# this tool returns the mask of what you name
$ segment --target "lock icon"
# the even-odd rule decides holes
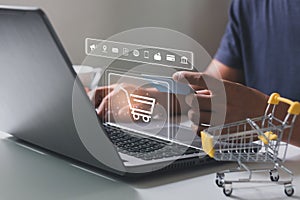
[[[162,59],[161,52],[160,54],[159,52],[154,55],[154,60],[159,61],[163,60]]]

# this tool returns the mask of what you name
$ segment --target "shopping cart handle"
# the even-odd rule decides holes
[[[288,113],[294,115],[299,115],[300,113],[300,103],[297,101],[292,101],[286,98],[280,97],[281,96],[277,93],[274,93],[269,97],[268,104],[277,105],[280,103],[278,102],[282,102],[290,105],[289,110],[288,108]]]

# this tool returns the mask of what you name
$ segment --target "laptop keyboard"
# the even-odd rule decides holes
[[[144,137],[130,133],[131,132],[108,124],[103,124],[107,135],[110,139],[113,144],[117,147],[118,151],[144,160],[149,160],[158,159],[177,156],[185,155],[194,154],[200,153],[200,150],[182,145],[174,143],[169,142],[155,138],[148,137]]]

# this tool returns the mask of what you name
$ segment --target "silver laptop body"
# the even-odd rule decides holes
[[[143,174],[162,169],[171,169],[199,165],[209,160],[202,151],[188,152],[196,149],[175,142],[165,141],[161,138],[154,138],[107,124],[103,124],[98,118],[94,108],[86,94],[82,85],[77,79],[71,63],[47,17],[40,9],[19,7],[0,7],[0,58],[1,62],[0,83],[0,130],[8,133],[22,140],[98,168],[122,175],[137,174]],[[187,149],[182,150],[182,155],[164,156],[159,152],[156,157],[144,158],[142,154],[148,154],[142,151],[139,156],[136,152],[129,152],[114,144],[107,132],[112,130],[121,132],[139,140],[153,140],[162,146],[161,150],[174,146]]]

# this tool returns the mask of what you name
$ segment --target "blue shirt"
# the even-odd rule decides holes
[[[282,96],[290,98],[294,100],[300,100],[300,7],[300,0],[233,0],[229,13],[229,21],[227,25],[226,31],[223,37],[219,48],[214,58],[230,67],[244,70],[245,82],[247,86],[255,88],[269,95],[273,92],[278,92]]]

